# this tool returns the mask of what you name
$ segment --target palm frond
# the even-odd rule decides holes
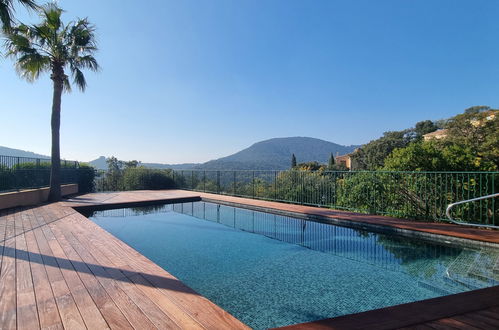
[[[20,76],[30,82],[32,82],[36,80],[42,72],[46,72],[50,70],[50,58],[47,56],[43,56],[35,52],[31,54],[26,54],[20,57],[19,58],[16,64],[16,69]]]
[[[15,20],[13,16],[15,10],[13,0],[0,0],[0,21],[2,24],[4,32],[10,32],[11,30],[13,21]],[[39,7],[34,0],[17,0],[20,4],[24,6],[28,9],[32,9],[35,10],[39,8]]]
[[[13,0],[0,0],[0,21],[2,24],[4,30],[6,31],[10,31],[12,27],[13,8],[12,1]]]
[[[66,92],[70,92],[72,91],[71,84],[67,75],[63,81],[63,88]]]
[[[48,3],[41,8],[41,14],[42,18],[44,21],[44,23],[52,29],[56,31],[60,28],[62,23],[61,20],[61,15],[63,11],[60,7],[53,3]]]
[[[75,67],[72,67],[73,83],[78,86],[79,89],[83,92],[85,91],[86,87],[86,80],[82,71],[79,69]]]
[[[98,65],[97,61],[93,56],[89,55],[85,55],[85,56],[78,57],[74,59],[73,64],[75,68],[81,69],[83,68],[88,69],[95,72],[100,70],[100,66]]]

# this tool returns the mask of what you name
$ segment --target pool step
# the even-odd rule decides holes
[[[499,255],[498,255],[494,266],[493,269],[493,273],[498,274],[499,276]]]
[[[499,285],[499,272],[495,270],[498,263],[499,251],[489,250],[476,251],[468,250],[464,250],[450,265],[447,270],[447,274],[450,279],[468,287],[471,289],[475,289],[498,285]]]
[[[440,296],[443,296],[452,294],[460,292],[461,291],[456,290],[455,292],[453,291],[449,291],[446,286],[446,289],[442,289],[442,288],[426,282],[421,281],[417,281],[419,286],[434,292]]]

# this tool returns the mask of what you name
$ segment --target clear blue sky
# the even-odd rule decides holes
[[[89,87],[86,93],[74,92],[63,96],[61,140],[62,156],[68,159],[90,160],[102,155],[152,162],[200,162],[230,154],[263,139],[290,136],[311,136],[342,144],[363,144],[379,136],[385,131],[411,127],[419,120],[447,118],[472,105],[499,105],[499,1],[417,0],[370,1],[212,0],[173,1],[159,0],[135,1],[109,0],[62,0],[58,3],[66,9],[65,20],[87,16],[98,28],[100,50],[97,57],[103,69],[99,74],[87,73]],[[10,59],[0,59],[0,145],[50,154],[50,128],[51,86],[49,76],[45,75],[34,85],[17,78]],[[36,15],[27,16],[22,10],[18,13],[26,21],[37,21]]]

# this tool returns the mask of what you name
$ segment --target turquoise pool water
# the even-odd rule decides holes
[[[255,211],[203,202],[186,203],[101,211],[86,214],[99,225],[140,252],[178,278],[183,282],[253,328],[262,329],[322,319],[486,287],[499,284],[499,251],[495,249],[475,249],[430,243],[398,236],[382,234]]]

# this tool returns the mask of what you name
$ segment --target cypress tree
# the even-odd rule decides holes
[[[331,153],[329,159],[328,163],[328,167],[329,169],[333,169],[335,164],[335,159],[333,153]]]
[[[292,154],[291,163],[291,168],[293,168],[297,166],[297,161],[294,153]]]

